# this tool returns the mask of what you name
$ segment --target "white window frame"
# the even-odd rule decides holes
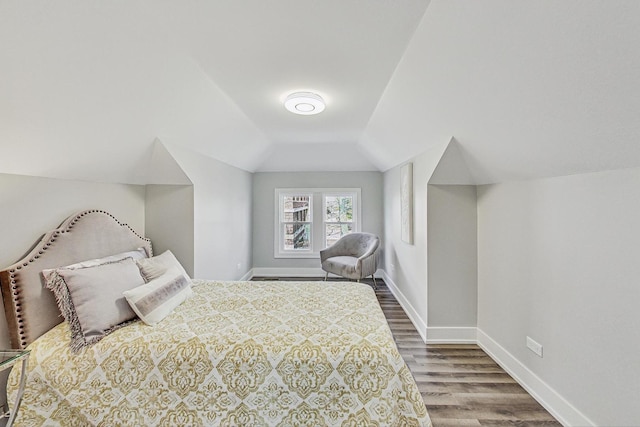
[[[359,232],[361,228],[361,188],[276,188],[274,202],[274,258],[319,258],[319,251],[326,247],[326,234],[325,221],[326,203],[325,196],[346,195],[353,196],[354,221],[353,232]],[[310,250],[288,250],[284,248],[284,225],[289,223],[284,221],[282,208],[284,196],[310,196],[310,224]],[[323,236],[317,239],[316,236]]]
[[[275,240],[275,258],[307,258],[312,257],[313,252],[314,232],[313,228],[314,208],[314,197],[313,193],[307,189],[276,189],[275,210],[276,208]],[[301,222],[301,221],[292,222],[283,220],[285,212],[281,209],[285,196],[302,196],[309,197],[310,221]],[[284,244],[285,226],[292,223],[306,223],[310,224],[310,238],[309,249],[303,249],[291,250],[285,249]]]

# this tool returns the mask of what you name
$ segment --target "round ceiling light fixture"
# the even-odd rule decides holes
[[[292,113],[303,115],[311,115],[321,113],[325,108],[325,103],[321,96],[315,93],[309,92],[295,92],[287,96],[284,103],[285,108]]]

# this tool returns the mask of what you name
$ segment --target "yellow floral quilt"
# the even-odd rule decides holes
[[[26,389],[16,424],[20,426],[310,426],[431,426],[425,406],[412,376],[398,352],[376,297],[368,286],[357,283],[268,281],[264,282],[202,282],[193,287],[195,295],[157,325],[149,326],[137,321],[115,331],[99,342],[77,354],[69,351],[69,331],[66,323],[59,325],[32,344]],[[17,389],[20,370],[16,367],[10,376],[8,388],[11,403]]]

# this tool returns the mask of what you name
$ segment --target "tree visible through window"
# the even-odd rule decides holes
[[[324,197],[325,207],[325,216],[324,220],[325,224],[325,246],[327,247],[332,245],[343,236],[352,232],[354,219],[353,212],[353,195],[331,195]]]
[[[274,254],[275,258],[314,258],[318,256],[320,250],[333,244],[344,235],[359,230],[359,206],[360,188],[326,189],[320,188],[290,189],[276,189],[276,212]]]

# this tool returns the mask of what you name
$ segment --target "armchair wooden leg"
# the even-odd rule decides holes
[[[324,281],[327,281],[328,275],[330,273],[326,272],[325,276]]]
[[[373,285],[374,290],[377,290],[377,285],[376,280],[374,275],[372,273]]]

